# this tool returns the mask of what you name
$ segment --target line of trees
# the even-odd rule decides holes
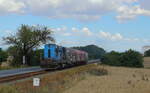
[[[87,45],[89,46],[81,47],[73,47],[73,48],[81,50],[88,52],[89,56],[89,60],[92,59],[101,59],[102,63],[108,65],[114,66],[118,66],[133,67],[143,67],[143,55],[136,51],[130,49],[130,50],[120,53],[121,52],[112,51],[107,53],[104,49],[99,47],[95,45]],[[150,56],[150,49],[147,54],[147,52],[146,51],[147,56],[149,54]]]
[[[117,52],[113,51],[105,54],[102,59],[102,63],[105,64],[113,66],[118,66],[133,67],[143,67],[143,58],[142,54],[141,54],[138,52],[130,49],[130,50],[127,51],[122,53]]]

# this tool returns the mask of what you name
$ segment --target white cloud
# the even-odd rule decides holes
[[[150,11],[148,10],[143,9],[138,5],[130,7],[126,6],[123,6],[119,7],[117,11],[118,11],[119,15],[116,17],[120,22],[123,21],[130,20],[135,18],[140,15],[149,16],[150,16]]]
[[[126,37],[124,36],[120,33],[115,33],[113,34],[109,32],[106,32],[102,30],[98,33],[96,32],[91,31],[88,27],[84,27],[80,29],[75,27],[72,27],[71,30],[64,26],[64,27],[57,28],[53,28],[53,29],[55,36],[60,37],[60,36],[65,37],[78,39],[82,39],[84,36],[84,39],[93,38],[91,39],[97,38],[101,37],[100,38],[112,41],[120,41],[135,42],[146,42],[144,43],[150,42],[150,40],[148,39],[132,38]]]
[[[73,27],[72,28],[71,30],[74,32],[78,32],[79,30],[77,28]]]
[[[84,36],[88,37],[93,35],[93,33],[89,28],[85,27],[84,27],[80,29],[74,27],[70,30],[72,30],[72,32],[74,35],[84,37]]]
[[[39,16],[45,16],[51,18],[69,18],[76,19],[82,21],[92,21],[100,19],[102,15],[103,16],[107,14],[113,12],[117,13],[117,19],[122,20],[126,20],[133,19],[137,16],[139,15],[150,16],[149,9],[150,9],[148,0],[41,0],[0,0],[0,13],[1,15],[6,14],[10,14],[15,13],[19,14],[21,13]],[[133,4],[136,3],[138,4]],[[144,7],[145,6],[147,7]]]
[[[61,26],[63,27],[53,28],[48,28],[51,30],[55,32],[55,33],[58,32],[63,32],[67,30],[67,27],[65,26]]]
[[[100,36],[106,39],[115,40],[122,40],[123,38],[123,37],[120,33],[112,34],[108,32],[100,31],[99,34]]]
[[[17,0],[0,0],[0,15],[3,15],[11,13],[23,13],[24,12],[23,8],[25,8],[25,4],[21,1]]]
[[[111,4],[115,4],[110,0],[94,0],[94,3],[93,0],[62,0],[43,0],[41,3],[41,0],[26,0],[24,1],[26,5],[28,10],[27,12],[29,12],[35,15],[48,16],[46,17],[53,18],[74,18],[82,21],[82,20],[86,21],[87,20],[95,20],[99,19],[101,15],[110,11],[114,8],[112,7],[110,8],[109,6],[116,6]]]
[[[89,29],[90,28],[84,27],[82,30],[82,31],[85,35],[90,36],[93,34]]]
[[[67,29],[67,27],[63,26],[65,27],[55,28],[50,29],[55,32],[53,33],[56,35],[69,36],[74,36],[78,37],[76,36],[80,37],[81,35],[81,37],[85,36],[88,37],[93,35],[93,33],[89,28],[85,27],[84,27],[80,29],[76,28],[77,27],[72,27],[71,30]]]
[[[150,40],[148,39],[132,38],[126,37],[122,35],[119,33],[112,34],[108,32],[101,31],[100,30],[99,35],[101,38],[113,41],[120,41],[124,42],[122,41],[133,42],[139,42],[150,43]]]

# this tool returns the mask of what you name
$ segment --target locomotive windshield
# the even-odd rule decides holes
[[[52,50],[48,49],[48,58],[51,58],[51,51]]]

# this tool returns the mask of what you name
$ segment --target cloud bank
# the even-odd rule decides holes
[[[49,18],[55,19],[56,18],[69,18],[76,19],[82,21],[94,21],[100,19],[101,17],[110,13],[116,13],[116,19],[119,21],[124,21],[133,19],[141,15],[146,16],[150,16],[150,7],[149,5],[150,1],[148,0],[41,0],[0,0],[0,16],[12,14],[30,15],[41,16],[45,16]]]
[[[94,44],[98,44],[100,39],[101,40],[102,40],[110,42],[121,42],[136,43],[149,43],[150,41],[150,39],[148,39],[133,37],[133,38],[122,35],[124,34],[118,33],[111,33],[107,31],[99,30],[101,31],[91,31],[88,27],[84,27],[79,29],[80,28],[73,27],[70,29],[66,27],[61,27],[63,28],[57,28],[53,29],[54,33],[55,33],[56,37],[60,37],[62,38],[58,40],[60,44],[69,46],[72,45],[83,45]]]

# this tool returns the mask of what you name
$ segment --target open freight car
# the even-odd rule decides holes
[[[41,62],[41,67],[44,68],[62,68],[66,67],[79,65],[86,64],[88,60],[88,53],[83,51],[70,48],[66,48],[61,46],[59,46],[55,44],[46,44],[44,48],[44,58]]]

